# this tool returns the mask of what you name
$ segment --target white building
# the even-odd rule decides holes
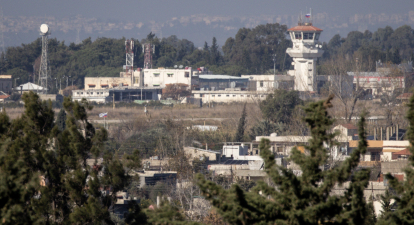
[[[257,91],[266,92],[274,92],[272,91],[276,88],[275,81],[275,76],[277,75],[243,75],[240,77],[244,78],[248,78],[249,80],[249,88],[254,89]]]
[[[146,87],[156,87],[165,88],[167,84],[176,84],[180,83],[185,84],[190,88],[192,84],[192,74],[193,72],[191,67],[187,67],[183,69],[171,69],[161,68],[161,67],[157,69],[143,69],[143,86]]]
[[[29,82],[28,83],[22,84],[21,85],[14,88],[14,91],[24,93],[24,92],[28,92],[32,91],[38,93],[44,93],[42,92],[47,91],[47,89],[33,83]]]
[[[192,93],[195,98],[201,98],[203,103],[222,103],[243,102],[256,102],[260,101],[265,100],[269,93],[267,92],[245,91],[243,91],[239,88],[227,88],[224,90],[193,90]]]
[[[288,71],[288,75],[295,76],[295,85],[294,89],[298,91],[317,91],[316,76],[316,61],[318,57],[321,57],[324,51],[320,49],[319,45],[317,43],[322,30],[318,28],[313,26],[312,23],[299,23],[298,26],[288,29],[293,44],[292,48],[288,48],[286,51],[287,54],[293,58],[293,62],[294,70]]]
[[[80,100],[84,98],[89,102],[104,103],[112,102],[114,100],[116,101],[114,102],[121,101],[148,100],[159,100],[161,95],[161,88],[156,88],[150,87],[152,88],[138,87],[117,87],[119,88],[103,89],[99,89],[77,90],[72,90],[72,100]]]

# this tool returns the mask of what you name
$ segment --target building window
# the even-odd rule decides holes
[[[200,97],[204,97],[204,94],[200,94]]]
[[[212,97],[215,97],[215,95],[212,95]]]
[[[97,96],[98,95],[101,93],[97,92]]]
[[[77,96],[78,95],[81,93],[77,92]]]
[[[247,97],[250,97],[250,95],[247,95]]]
[[[263,87],[264,86],[264,82],[262,81],[260,81],[260,87]]]
[[[103,92],[100,93],[103,94]]]
[[[236,97],[236,95],[233,95],[233,97]]]
[[[173,77],[174,74],[172,73],[168,73],[167,76],[169,77]]]
[[[159,77],[160,73],[153,73],[154,78],[155,77]]]
[[[218,95],[218,97],[221,97],[221,95]]]
[[[189,72],[185,72],[185,77],[188,78],[189,76]]]
[[[89,95],[89,92],[86,93]]]
[[[244,95],[241,95],[241,97],[244,97]]]
[[[80,93],[83,95],[83,92]]]
[[[226,95],[226,97],[229,97],[229,95]]]
[[[301,32],[295,32],[295,39],[302,39],[302,35]]]
[[[93,92],[91,92],[91,95],[93,95]]]
[[[315,40],[318,40],[320,35],[320,33],[316,33],[315,36]]]

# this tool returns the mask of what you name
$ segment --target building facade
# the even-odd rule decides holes
[[[4,92],[8,94],[11,94],[12,90],[12,75],[0,75],[0,91]]]
[[[159,67],[161,68],[155,69],[143,69],[142,74],[143,79],[143,83],[142,83],[144,87],[156,87],[165,88],[167,84],[177,84],[179,83],[188,85],[189,89],[191,87],[192,83],[193,72],[191,67],[187,67],[183,69],[168,69]]]
[[[256,102],[260,101],[265,100],[269,93],[265,92],[243,91],[239,88],[228,88],[224,90],[193,90],[192,92],[194,97],[202,99],[202,104],[211,103],[223,103],[244,102]]]

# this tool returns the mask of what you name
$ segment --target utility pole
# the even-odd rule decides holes
[[[274,64],[274,76],[275,74],[275,63],[277,54],[273,54],[272,56]],[[272,48],[272,50],[273,50],[273,49]]]
[[[16,80],[20,78],[15,78],[15,89],[17,87]]]
[[[68,86],[68,78],[70,77],[67,77],[67,82],[66,89]]]
[[[115,92],[113,92],[113,109],[115,109],[115,94],[114,96]]]

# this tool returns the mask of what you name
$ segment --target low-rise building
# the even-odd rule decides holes
[[[48,89],[43,87],[30,82],[24,84],[23,84],[22,84],[14,88],[14,91],[19,93],[22,94],[26,92],[30,92],[31,91],[37,93],[44,93]]]
[[[7,93],[7,94],[11,94],[12,90],[12,84],[13,86],[12,79],[12,75],[0,75],[0,91]]]
[[[230,88],[236,89],[239,90],[249,90],[248,88],[249,78],[244,77],[240,77],[225,75],[199,75],[198,78],[198,86],[200,91],[209,91],[226,90]],[[197,85],[196,80],[195,83],[196,87]]]
[[[183,69],[169,69],[161,67],[157,69],[142,69],[143,85],[145,87],[156,87],[165,88],[167,84],[185,84],[189,87],[193,86],[192,85],[192,80],[194,79],[193,72],[191,67],[187,67]]]
[[[72,90],[72,100],[80,100],[84,98],[89,102],[104,103],[115,101],[124,101],[145,100],[159,100],[161,95],[161,88],[157,88],[149,87],[151,88],[141,87],[121,87],[123,88],[117,87],[119,88],[103,89],[76,90]]]
[[[193,90],[192,92],[194,97],[202,99],[202,104],[209,103],[222,103],[243,102],[258,102],[266,99],[266,98],[269,93],[250,91],[243,91],[239,88],[228,88],[224,90]]]

